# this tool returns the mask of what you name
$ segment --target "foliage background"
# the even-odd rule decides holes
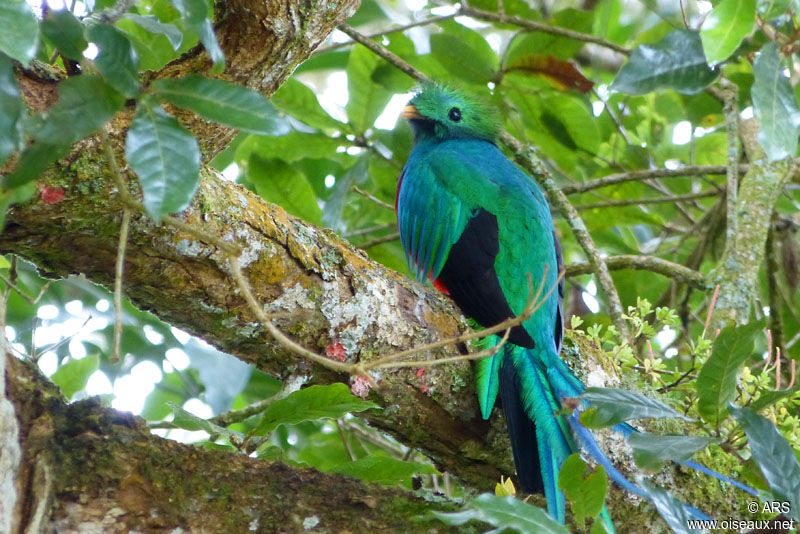
[[[717,414],[724,404],[706,398],[694,380],[709,357],[723,365],[706,390],[763,410],[795,447],[798,442],[794,366],[800,334],[797,237],[799,196],[796,176],[788,171],[773,185],[775,199],[760,215],[756,203],[738,205],[730,192],[730,169],[763,160],[747,141],[749,117],[760,119],[757,137],[769,163],[792,160],[797,153],[796,9],[795,1],[641,2],[615,0],[529,3],[513,1],[458,4],[365,1],[347,24],[431,78],[477,92],[499,110],[505,130],[524,144],[536,147],[557,187],[566,193],[598,247],[614,267],[612,275],[633,339],[622,337],[605,295],[591,273],[568,276],[568,316],[590,342],[606,350],[623,370],[623,382],[634,389],[657,388],[681,411],[702,418],[698,431],[720,438],[726,453],[746,455],[741,427]],[[326,226],[367,251],[371,258],[408,275],[391,210],[398,175],[412,146],[408,125],[392,120],[418,82],[337,30],[266,103],[254,101],[255,126],[242,117],[227,118],[231,126],[243,129],[211,163],[219,172],[306,221]],[[120,362],[112,357],[114,321],[113,296],[79,276],[49,283],[30,265],[8,255],[3,271],[26,296],[10,292],[5,328],[14,353],[33,359],[73,402],[100,392],[113,407],[135,411],[165,435],[234,450],[244,434],[258,427],[260,411],[226,426],[232,434],[197,420],[248,407],[281,391],[280,382],[125,303]],[[29,113],[4,105],[0,160],[6,160],[3,199],[6,206],[34,193],[33,181],[43,165],[65,155],[72,143],[97,129],[129,98],[137,101],[137,114],[157,116],[158,102],[182,106],[225,123],[211,108],[246,96],[222,90],[217,102],[196,103],[189,89],[148,83],[151,75],[202,43],[219,68],[222,64],[211,28],[211,5],[147,0],[117,5],[119,13],[105,12],[113,3],[73,3],[74,18],[54,7],[38,6],[34,48],[21,46],[30,27],[21,22],[3,38],[0,64],[5,102],[19,102],[9,57],[27,64],[32,60],[74,73],[90,41],[99,52],[94,60],[109,109],[89,108],[92,118]],[[288,416],[253,446],[258,454],[413,488],[424,474],[424,485],[458,498],[471,491],[440,475],[418,454],[345,413],[357,410],[345,396],[330,404],[344,407],[297,421]],[[168,170],[138,166],[129,141],[128,162],[142,180],[147,210],[156,219],[186,205],[197,186],[191,162],[180,161]],[[715,284],[723,284],[719,297],[741,323],[762,321],[735,342],[748,349],[738,352],[717,348],[735,338],[726,333],[712,348],[713,332],[727,317],[706,320]],[[730,265],[736,241],[734,218],[744,227],[749,208],[766,222],[752,265]],[[589,261],[561,212],[553,209],[567,265]],[[178,139],[162,146],[173,157],[201,152],[171,123],[161,124]],[[2,5],[8,20],[31,21],[21,4],[8,0]],[[603,188],[587,188],[597,178],[620,174],[636,178]],[[768,488],[751,462],[740,474],[753,484]],[[643,265],[630,256],[665,259],[666,267],[618,268]],[[147,195],[160,176],[175,176],[159,194]],[[736,274],[756,284],[736,293]],[[745,367],[739,382],[725,381],[723,375]],[[117,69],[103,65],[104,52],[114,59]],[[654,169],[648,180],[631,173]],[[37,195],[60,194],[39,186]],[[18,159],[16,150],[35,140]],[[118,31],[103,35],[110,21]],[[330,343],[328,357],[342,348]]]

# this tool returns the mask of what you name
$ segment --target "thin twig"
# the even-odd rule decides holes
[[[384,236],[378,237],[360,244],[358,248],[366,249],[385,243],[394,241],[400,238],[399,232],[394,232]]]
[[[517,140],[504,131],[499,138],[513,152],[516,157],[517,162],[533,176],[538,184],[544,189],[550,201],[562,214],[566,219],[579,244],[584,251],[604,293],[609,307],[609,314],[615,326],[623,338],[627,338],[629,334],[626,322],[623,317],[623,308],[617,291],[607,266],[585,224],[575,208],[569,201],[564,193],[558,189],[549,171],[538,157],[534,156],[531,150],[527,149]]]
[[[337,418],[334,422],[340,436],[343,446],[349,457],[351,461],[356,461],[357,457],[354,453],[350,444],[347,438],[347,436],[342,426],[341,422]]]
[[[405,31],[416,27],[433,24],[456,17],[459,13],[452,13],[454,14],[436,16],[423,20],[411,23],[401,26],[376,32],[365,36],[366,38],[371,39]],[[352,45],[353,41],[347,41],[349,42],[338,43],[318,49],[313,55],[316,56]]]
[[[603,208],[609,208],[636,205],[641,205],[665,203],[673,203],[720,195],[720,191],[702,191],[702,192],[654,198],[615,200],[577,205],[576,204],[575,209],[580,210]]]
[[[607,265],[610,270],[622,270],[626,269],[651,271],[668,277],[697,289],[706,289],[708,285],[703,274],[697,271],[684,266],[655,256],[639,255],[618,255],[604,258]],[[592,272],[592,267],[589,263],[569,264],[565,268],[567,277],[589,274]]]
[[[125,256],[131,217],[131,210],[127,207],[123,209],[123,214],[118,245],[115,270],[114,301],[114,311],[115,315],[113,347],[111,362],[119,362],[121,358],[120,352],[122,332],[122,286]]]
[[[722,175],[728,173],[728,166],[698,166],[683,167],[676,169],[657,169],[639,170],[608,175],[602,178],[564,186],[560,190],[566,194],[582,193],[590,190],[631,181],[640,181],[655,178],[666,179],[705,175]],[[745,173],[749,168],[749,164],[741,164],[737,166],[739,172]]]
[[[503,24],[511,24],[532,31],[538,31],[549,34],[568,38],[584,42],[595,44],[627,56],[631,54],[631,50],[627,48],[595,36],[556,26],[552,26],[542,23],[531,21],[521,17],[499,13],[490,12],[474,8],[467,5],[463,5],[460,11],[460,15],[465,15],[473,18],[497,22]]]
[[[357,229],[352,231],[345,234],[345,237],[349,238],[368,234],[376,232],[383,231],[396,228],[396,222],[381,224],[370,227]]]
[[[290,351],[332,370],[352,374],[356,371],[353,365],[323,357],[299,344],[287,336],[278,328],[274,324],[263,310],[253,295],[250,285],[242,273],[238,256],[228,255],[228,261],[232,276],[238,285],[242,294],[261,324],[273,338]],[[370,377],[364,374],[368,379]]]
[[[363,35],[347,24],[340,24],[338,29],[348,35],[355,41],[363,45],[377,55],[381,57],[418,82],[430,82],[432,80],[413,67],[404,60],[389,50]]]
[[[370,193],[356,186],[352,186],[353,191],[380,206],[393,212],[395,210],[394,206],[383,201],[377,198]]]

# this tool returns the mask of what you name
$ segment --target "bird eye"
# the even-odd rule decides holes
[[[449,114],[448,115],[450,120],[454,122],[460,122],[462,117],[460,109],[456,107],[454,107],[449,110]]]

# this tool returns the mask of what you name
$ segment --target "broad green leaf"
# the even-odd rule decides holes
[[[179,428],[190,431],[204,431],[210,434],[214,433],[221,427],[217,427],[207,420],[197,416],[185,410],[176,404],[172,403],[168,403],[174,413],[174,417],[172,423]]]
[[[45,143],[35,142],[24,149],[14,171],[3,178],[2,185],[6,188],[16,188],[32,181],[39,177],[50,165],[59,159],[67,155],[70,145],[52,145]]]
[[[791,503],[791,516],[800,521],[800,466],[791,445],[781,434],[772,422],[748,408],[739,408],[731,404],[729,408],[733,416],[746,432],[752,455],[769,485],[776,498]]]
[[[509,44],[504,66],[514,62],[522,56],[530,54],[547,54],[565,61],[573,59],[585,45],[585,42],[542,32],[520,32],[514,36]],[[568,8],[555,13],[548,25],[565,28],[582,33],[591,34],[594,16],[594,12]]]
[[[240,166],[246,164],[252,154],[256,154],[266,158],[273,157],[278,157],[287,162],[292,162],[306,158],[328,158],[341,163],[355,159],[343,152],[339,152],[340,148],[349,144],[346,140],[334,138],[320,134],[310,134],[298,132],[293,132],[285,136],[277,137],[249,136],[236,149],[236,160]]]
[[[403,461],[387,456],[373,454],[353,461],[341,463],[333,467],[330,471],[385,485],[397,485],[415,474],[441,474],[430,464]]]
[[[727,327],[722,330],[714,342],[711,355],[701,369],[697,377],[698,411],[703,418],[713,425],[718,425],[727,414],[727,404],[733,400],[736,392],[736,379],[746,359],[753,354],[755,336],[760,334],[763,327],[759,322],[739,327]]]
[[[704,436],[673,436],[657,435],[641,432],[634,432],[628,438],[628,442],[633,449],[634,461],[641,467],[653,470],[657,469],[666,461],[682,462],[690,459],[694,453],[717,441],[715,438]]]
[[[290,78],[273,94],[270,100],[277,108],[309,126],[325,131],[349,131],[349,127],[329,115],[321,106],[314,91],[296,79]]]
[[[206,0],[170,0],[172,4],[178,11],[187,27],[198,32],[200,41],[204,46],[214,65],[213,71],[221,71],[224,67],[224,55],[215,36],[211,22],[208,18],[208,5]]]
[[[700,33],[706,59],[709,65],[713,66],[731,56],[738,47],[744,38],[752,32],[755,24],[756,0],[723,0],[717,4],[704,20]]]
[[[0,52],[0,166],[4,163],[12,153],[20,148],[22,142],[21,121],[25,108],[18,85],[17,85],[12,63],[8,57]]]
[[[124,103],[124,97],[97,77],[84,74],[69,78],[58,85],[58,100],[54,106],[46,112],[44,121],[40,129],[33,134],[34,138],[37,142],[54,145],[70,144],[89,135],[107,122]]]
[[[172,24],[162,23],[155,15],[141,15],[130,13],[125,13],[124,17],[134,22],[141,27],[151,33],[165,36],[168,40],[173,49],[177,51],[179,49],[183,39],[183,35],[179,28]]]
[[[166,36],[146,30],[131,20],[124,18],[118,22],[116,27],[126,33],[140,61],[140,70],[159,70],[182,53],[197,45],[197,39],[192,30],[188,30],[186,38],[182,41],[180,48],[176,51]]]
[[[558,479],[558,488],[562,490],[571,504],[571,508],[576,519],[577,524],[581,526],[585,524],[585,519],[597,516],[601,513],[605,500],[608,484],[608,478],[602,465],[598,465],[594,470],[590,470],[579,454],[575,453],[568,457],[559,470]]]
[[[800,385],[796,385],[790,389],[776,390],[761,390],[758,398],[751,403],[748,407],[757,412],[772,405],[781,400],[796,395],[800,390]]]
[[[99,367],[99,357],[97,353],[87,356],[81,359],[71,359],[65,364],[60,366],[50,378],[61,390],[63,394],[67,399],[71,399],[75,393],[85,388],[91,374],[95,372]]]
[[[90,27],[87,32],[89,39],[98,46],[98,54],[94,61],[107,83],[128,97],[134,97],[139,91],[138,73],[139,61],[128,37],[122,32],[107,24],[97,24]]]
[[[41,23],[41,30],[43,34],[55,44],[61,54],[72,60],[79,61],[83,58],[83,52],[89,44],[84,37],[84,26],[70,11],[66,10],[49,11],[46,17]]]
[[[498,532],[504,529],[514,531],[520,534],[568,534],[568,529],[553,519],[543,510],[513,497],[499,497],[485,492],[467,503],[461,512],[449,513],[433,512],[439,519],[449,525],[462,525],[470,521],[475,520],[490,524],[499,530],[491,532]]]
[[[137,107],[137,111],[128,133],[126,143],[126,157],[129,165],[137,174],[142,185],[144,205],[148,213],[158,222],[163,215],[183,210],[190,202],[198,185],[200,162],[200,150],[196,140],[179,122],[160,107],[147,100],[142,100]]]
[[[777,43],[771,42],[763,47],[754,63],[754,73],[755,81],[751,89],[754,111],[760,125],[757,137],[765,152],[769,161],[773,161],[796,155],[798,144],[797,134],[800,117],[797,101],[789,80],[784,74],[785,66],[779,52]]]
[[[265,435],[281,424],[293,424],[320,419],[339,418],[350,412],[359,412],[378,407],[375,403],[362,400],[352,395],[348,387],[340,382],[324,386],[315,385],[297,391],[284,398],[269,405],[257,427],[253,432],[256,435]]]
[[[492,80],[497,70],[497,59],[491,48],[491,61],[479,50],[455,36],[450,34],[440,33],[430,35],[431,55],[453,76],[470,83],[484,85]]]
[[[337,178],[333,191],[326,201],[324,207],[321,220],[328,227],[338,231],[344,230],[346,226],[343,217],[345,206],[348,200],[353,193],[351,190],[354,185],[360,185],[364,180],[367,175],[369,159],[368,154],[360,157],[355,165],[342,176]]]
[[[304,174],[297,170],[281,159],[275,158],[264,159],[254,154],[249,161],[247,171],[247,177],[255,186],[256,190],[261,197],[268,201],[281,206],[288,212],[309,222],[318,223],[323,213],[317,204],[313,189],[307,180]]]
[[[629,391],[611,388],[602,388],[590,387],[578,398],[589,403],[589,408],[580,415],[580,422],[589,428],[597,428],[614,425],[623,421],[631,419],[654,418],[679,418],[688,420],[689,418],[660,401]]]
[[[642,480],[641,485],[649,497],[651,502],[672,531],[678,534],[689,534],[698,530],[688,529],[688,521],[690,517],[683,503],[665,490]]]
[[[196,30],[208,16],[208,3],[204,0],[170,0],[170,2],[180,14],[182,19],[186,25]]]
[[[616,76],[611,86],[613,90],[630,94],[643,94],[663,88],[669,88],[684,94],[695,94],[702,90],[715,80],[719,73],[707,65],[698,32],[686,30],[674,30],[657,43],[638,45]]]
[[[376,55],[361,45],[356,45],[350,53],[347,67],[348,87],[349,96],[346,108],[349,123],[356,132],[360,134],[372,127],[376,119],[384,109],[392,95],[392,93],[373,82],[372,77],[375,70],[382,62]]]
[[[38,46],[39,32],[39,25],[29,4],[23,0],[0,0],[0,51],[27,67],[36,54]]]
[[[185,385],[181,380],[180,375],[175,372],[165,374],[161,382],[160,381],[146,398],[140,416],[149,421],[159,421],[165,419],[173,412],[168,403],[179,405],[183,403],[187,394],[185,391]]]
[[[557,94],[543,99],[544,107],[547,111],[542,117],[550,116],[562,124],[574,145],[592,154],[597,152],[600,142],[600,137],[596,120],[590,107],[580,97],[576,97],[566,94]]]
[[[153,84],[154,93],[158,97],[175,105],[189,109],[210,120],[251,133],[268,136],[278,136],[287,134],[290,130],[288,123],[272,105],[258,93],[248,88],[223,81],[208,78],[195,74],[191,74],[183,78],[159,80]]]

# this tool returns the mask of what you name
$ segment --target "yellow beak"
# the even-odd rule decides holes
[[[425,117],[419,113],[418,109],[412,104],[408,104],[408,105],[404,107],[400,114],[402,118],[409,119],[424,119]]]

